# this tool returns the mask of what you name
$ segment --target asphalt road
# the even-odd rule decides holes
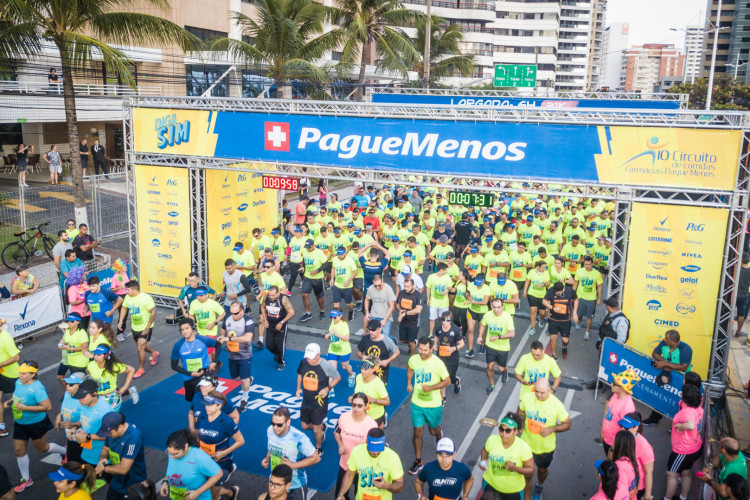
[[[598,488],[598,478],[592,463],[603,457],[603,452],[598,439],[605,399],[601,396],[595,402],[593,391],[584,389],[583,383],[594,379],[598,357],[593,341],[582,341],[583,330],[573,331],[569,358],[559,361],[564,379],[557,395],[569,409],[573,417],[571,430],[558,436],[557,449],[544,492],[544,500],[589,499]],[[488,436],[497,430],[481,426],[478,421],[486,416],[496,419],[507,411],[517,409],[520,386],[512,377],[505,385],[499,383],[490,398],[485,393],[487,382],[482,356],[478,355],[470,367],[464,358],[459,372],[464,390],[455,396],[450,387],[443,417],[443,432],[454,439],[458,447],[458,458],[474,468],[476,485],[481,485],[481,477],[476,466],[480,452]],[[40,379],[46,387],[53,402],[52,419],[58,410],[63,391],[55,379],[56,368],[61,356],[57,348],[59,332],[39,336],[24,345],[20,358],[37,360],[41,368]],[[152,345],[164,355],[156,367],[147,367],[146,375],[135,383],[141,391],[172,375],[168,358],[172,345],[179,337],[177,326],[167,326],[164,321],[167,311],[159,309]],[[313,303],[312,310],[314,319],[304,324],[297,323],[302,310],[299,288],[295,287],[292,303],[297,313],[292,323],[287,345],[288,349],[303,350],[306,344],[318,338],[325,352],[327,342],[321,338],[330,320],[317,321],[317,304]],[[408,468],[415,458],[411,442],[412,429],[408,400],[390,421],[385,433],[388,443],[401,457],[404,469]],[[664,419],[660,425],[646,428],[645,435],[655,448],[654,498],[661,498],[664,493],[664,470],[669,452],[669,419]],[[31,460],[31,474],[36,483],[18,497],[22,498],[47,499],[58,498],[46,474],[54,470],[56,466],[41,461],[42,457],[32,449],[29,453]],[[516,336],[512,341],[510,366],[514,365],[519,356],[529,351],[530,340],[539,338],[546,343],[548,336],[539,332],[533,337],[527,334],[529,320],[518,317],[516,321]],[[256,498],[266,487],[265,479],[239,470],[231,477],[231,483],[241,486],[241,498]],[[146,456],[150,478],[161,479],[165,474],[167,458],[163,451],[148,448]],[[0,463],[8,469],[12,481],[18,480],[19,473],[13,454],[11,437],[0,439]],[[128,364],[138,363],[134,343],[128,338],[118,349],[118,356]],[[425,438],[423,456],[427,462],[435,458],[435,442]],[[406,475],[405,490],[396,498],[414,498],[413,476]],[[361,329],[361,315],[356,314],[350,329],[355,332]],[[64,440],[61,433],[53,431],[48,434],[49,439],[62,444]],[[334,498],[334,491],[314,493],[316,498]],[[405,367],[408,356],[403,355],[396,359],[396,366]],[[326,311],[330,311],[331,295],[326,292]],[[159,413],[155,408],[139,407],[140,411]],[[427,317],[425,313],[422,329],[426,334]],[[641,406],[640,411],[647,417],[649,410]],[[245,446],[264,446],[264,443],[249,443]],[[10,411],[5,411],[5,420],[11,420]],[[105,497],[102,491],[95,494],[96,499]],[[246,412],[241,418],[251,418],[252,412]],[[602,307],[597,316],[604,316]],[[389,384],[400,382],[392,379]]]

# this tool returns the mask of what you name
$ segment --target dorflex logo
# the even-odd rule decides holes
[[[705,227],[705,224],[700,224],[692,223],[692,222],[687,224],[686,229],[688,231],[699,232],[703,232]]]
[[[245,203],[243,203],[237,207],[237,210],[241,212],[245,211],[248,207],[249,206]]]
[[[652,300],[654,299],[650,300],[646,303],[648,310],[653,311],[657,311],[661,309],[662,305],[658,300]]]
[[[659,275],[655,275],[648,273],[645,275],[646,279],[660,281],[667,281],[667,278],[664,276]]]
[[[173,113],[162,118],[155,119],[155,129],[157,136],[157,148],[162,149],[189,142],[190,128],[190,121],[179,122],[177,119],[177,114]]]
[[[696,306],[687,304],[682,302],[681,302],[676,305],[676,310],[679,314],[684,315],[692,314],[696,312]]]
[[[266,150],[277,151],[289,151],[290,146],[289,123],[277,122],[264,122],[264,145]]]

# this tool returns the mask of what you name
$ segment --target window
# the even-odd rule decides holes
[[[227,71],[227,66],[211,65],[186,65],[186,94],[189,96],[200,96]],[[217,97],[227,97],[228,93],[227,78],[220,81],[211,91],[211,95]]]
[[[269,78],[255,73],[249,70],[242,70],[242,96],[247,98],[250,97],[256,97],[274,82]],[[275,87],[267,93],[268,97],[274,98],[277,97],[277,92]]]
[[[223,32],[217,31],[196,27],[189,26],[185,26],[185,30],[189,32],[197,37],[205,43],[208,41],[218,38],[226,38],[229,34],[227,32]]]
[[[340,61],[343,54],[343,52],[337,51],[332,51],[331,56],[331,60],[336,62]]]
[[[254,44],[254,37],[248,36],[243,34],[241,38],[242,42],[252,45]]]
[[[17,74],[18,65],[17,61],[10,61],[7,60],[0,62],[0,81],[18,81],[18,72]]]
[[[22,124],[18,123],[14,123],[12,124],[0,124],[0,146],[5,145],[12,145],[16,146],[23,141]],[[64,142],[67,142],[67,128],[66,130]]]

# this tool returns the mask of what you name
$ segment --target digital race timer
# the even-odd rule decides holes
[[[450,191],[448,198],[449,203],[455,205],[481,207],[493,207],[494,195],[470,191]]]
[[[272,176],[262,175],[262,185],[264,189],[272,189],[293,191],[297,191],[299,188],[299,179],[297,178]]]

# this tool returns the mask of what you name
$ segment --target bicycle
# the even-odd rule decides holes
[[[6,245],[2,251],[1,258],[4,265],[13,271],[20,265],[26,264],[32,258],[41,256],[44,251],[50,259],[53,259],[52,250],[56,243],[52,238],[42,232],[42,228],[50,224],[50,222],[45,222],[27,230],[13,233],[19,239]],[[31,237],[27,237],[27,233],[37,231]],[[41,241],[43,250],[37,248]]]

